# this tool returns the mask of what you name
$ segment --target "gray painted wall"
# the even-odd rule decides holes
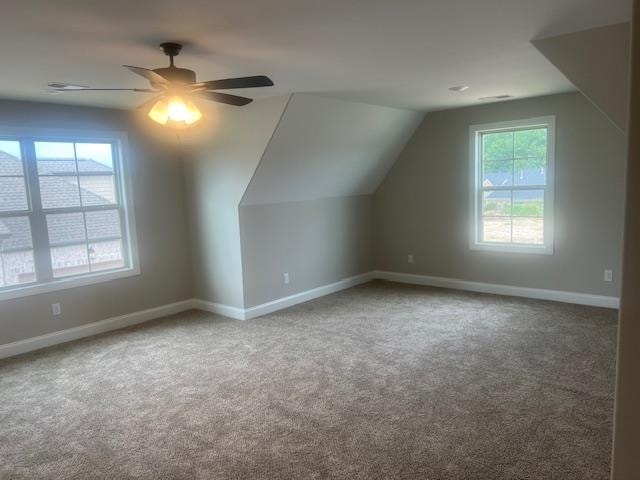
[[[372,232],[373,204],[371,196],[423,118],[423,114],[415,111],[390,108],[338,100],[319,96],[294,94],[291,99],[270,141],[242,200],[240,208],[240,230],[245,308],[325,285],[372,270]],[[283,275],[287,271],[290,276],[290,284],[284,284]]]
[[[637,219],[640,208],[640,0],[634,0],[632,45],[629,117],[628,155],[626,179],[625,227],[623,257],[624,262],[618,335],[617,379],[616,384],[611,480],[624,480],[638,478],[640,471],[640,458],[638,454],[640,442],[640,351],[637,344],[640,337],[640,262],[640,224]]]
[[[127,131],[129,135],[131,169],[141,268],[141,275],[98,284],[0,302],[0,344],[45,334],[120,315],[191,298],[192,294],[187,233],[183,165],[176,160],[176,151],[152,140],[138,129],[132,116],[125,111],[65,106],[12,101],[0,101],[0,124],[22,127]],[[50,305],[60,301],[63,315],[52,317]]]
[[[238,205],[286,106],[289,97],[274,97],[269,99],[260,100],[240,109],[234,107],[220,108],[218,125],[212,128],[209,139],[192,148],[194,157],[188,162],[187,189],[189,194],[190,230],[192,249],[194,291],[196,298],[240,308],[244,306],[243,299],[241,250]]]
[[[240,206],[240,220],[245,297],[245,306],[249,307],[335,282],[373,269],[372,241],[373,203],[372,196],[355,196],[276,204]],[[290,274],[290,283],[286,286],[282,280],[284,271]]]
[[[294,94],[242,200],[242,205],[263,204],[371,194],[375,191],[404,146],[423,118],[423,113],[412,111],[364,104],[311,95]]]
[[[625,150],[625,136],[579,92],[432,113],[427,115],[375,195],[375,225],[376,265],[378,269],[454,278],[483,282],[615,296],[619,295],[623,209]],[[496,253],[469,250],[468,244],[469,214],[469,125],[535,117],[555,114],[557,123],[555,213],[555,254],[551,256]],[[604,268],[614,268],[614,283],[603,283]],[[408,253],[415,254],[415,264],[407,264]]]
[[[0,123],[48,127],[129,131],[142,275],[131,278],[0,303],[0,344],[193,297],[243,309],[378,268],[479,281],[609,295],[618,295],[625,149],[623,134],[580,94],[574,93],[432,113],[427,115],[374,195],[327,197],[334,191],[343,192],[346,182],[336,190],[332,179],[339,177],[343,165],[356,192],[365,184],[368,191],[387,167],[388,157],[379,156],[373,161],[350,155],[347,139],[354,111],[376,111],[377,107],[308,96],[293,105],[313,105],[316,113],[307,118],[305,109],[294,108],[284,133],[277,130],[290,97],[276,97],[258,101],[243,109],[221,108],[213,133],[198,141],[182,135],[192,154],[186,158],[140,129],[138,124],[124,111],[0,101]],[[468,247],[468,125],[556,114],[557,122],[556,196],[556,253],[551,257],[470,251]],[[388,155],[399,147],[420,114],[393,110],[390,123],[377,115],[375,137],[383,137],[377,127],[390,124],[394,134],[374,148]],[[283,190],[254,190],[258,204],[241,204],[244,192],[272,165],[280,171]],[[315,128],[306,128],[302,139],[292,134],[290,123],[303,124],[308,120]],[[603,268],[614,268],[616,281],[609,284],[602,282]],[[272,135],[291,140],[291,153],[280,142],[271,150]],[[63,316],[53,318],[49,312],[53,302],[62,302]],[[286,199],[304,197],[299,201],[264,203],[276,193]],[[311,172],[301,180],[293,158]],[[358,129],[352,149],[361,149],[363,140]],[[311,200],[298,188],[301,183],[313,191]],[[306,137],[311,164],[301,149]],[[315,139],[313,132],[328,124],[332,125]],[[282,273],[289,272],[292,283],[284,285]],[[407,253],[415,254],[415,264],[406,264]],[[283,171],[279,154],[289,159]],[[356,181],[355,168],[361,169],[361,181]]]

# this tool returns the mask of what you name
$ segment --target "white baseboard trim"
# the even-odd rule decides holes
[[[122,328],[191,309],[198,309],[239,320],[250,319],[279,310],[360,284],[365,283],[373,279],[373,271],[341,280],[337,282],[245,309],[198,299],[190,299],[123,315],[55,332],[6,344],[0,345],[0,359],[6,358],[94,335]]]
[[[223,304],[211,302],[199,299],[193,299],[192,302],[193,308],[220,315],[238,320],[245,320],[245,310],[241,308],[231,306]]]
[[[458,279],[384,271],[372,271],[342,280],[245,309],[198,299],[191,299],[110,318],[84,325],[6,344],[0,346],[0,359],[9,357],[105,332],[122,328],[191,309],[198,309],[240,320],[248,320],[264,315],[377,279],[410,284],[431,286],[485,293],[531,298],[610,308],[619,308],[619,298],[599,295],[475,282]]]
[[[346,278],[336,282],[292,295],[245,309],[245,319],[251,319],[320,297],[362,284],[370,281],[374,279],[374,272],[369,272]]]
[[[55,332],[6,344],[0,345],[0,359],[9,357],[78,339],[145,322],[154,319],[188,310],[194,308],[193,301],[190,299],[119,316]]]
[[[619,298],[582,293],[552,290],[476,282],[450,278],[384,271],[374,271],[374,278],[402,283],[431,286],[484,293],[548,300],[577,304],[619,309]]]
[[[209,312],[221,315],[238,320],[248,320],[326,295],[364,283],[368,282],[374,279],[374,272],[369,272],[351,277],[326,285],[278,299],[245,309],[198,299],[193,299],[193,307]]]

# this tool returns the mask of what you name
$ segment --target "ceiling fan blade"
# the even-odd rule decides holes
[[[126,65],[122,65],[131,71],[136,74],[141,76],[145,78],[150,82],[155,85],[167,86],[171,83],[169,81],[157,73],[152,70],[141,67],[132,66]]]
[[[81,90],[85,89],[90,88],[90,87],[82,85],[63,82],[51,82],[46,85],[50,88],[51,88],[59,90]]]
[[[58,82],[51,82],[47,84],[48,87],[60,92],[77,91],[124,91],[147,92],[156,92],[156,90],[149,89],[127,88],[94,88],[82,85],[66,83]]]
[[[118,88],[84,88],[80,89],[76,88],[54,88],[54,90],[61,92],[69,92],[92,91],[129,91],[147,93],[158,93],[158,90],[146,89],[140,89]]]
[[[192,95],[215,102],[238,106],[243,106],[250,103],[254,100],[249,98],[239,96],[216,92],[196,92]]]
[[[236,78],[223,79],[197,83],[193,86],[203,86],[207,90],[232,89],[248,88],[265,87],[269,87],[274,85],[273,81],[266,76],[260,75],[262,76],[252,76]]]

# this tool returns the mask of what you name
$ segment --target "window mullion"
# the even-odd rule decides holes
[[[91,259],[88,236],[86,220],[86,215],[83,203],[82,190],[79,172],[77,149],[76,143],[74,141],[73,146],[74,155],[76,174],[76,178],[78,186],[79,205],[82,213],[82,217],[84,230],[85,240],[85,244],[84,244],[86,253],[87,263],[90,273],[92,270]]]
[[[130,244],[128,240],[129,236],[126,214],[126,212],[122,205],[118,205],[117,210],[118,208],[120,223],[120,236],[121,248],[123,253],[123,257],[126,264],[131,265],[133,260],[132,256],[132,252],[130,250]]]
[[[475,219],[475,242],[480,241],[483,237],[484,222],[483,209],[483,187],[482,174],[484,166],[484,157],[483,153],[484,139],[482,133],[478,137],[478,142],[476,145],[476,151],[477,161],[475,163],[475,177],[476,175],[475,184],[476,188],[475,197],[475,213],[474,211]]]
[[[47,282],[53,279],[52,265],[50,256],[48,234],[46,222],[46,216],[42,208],[37,161],[35,153],[35,147],[33,139],[24,140],[25,159],[27,182],[29,187],[30,197],[31,211],[30,215],[35,264],[36,276],[39,282]]]
[[[514,200],[514,192],[515,191],[511,190],[511,199],[510,224],[510,243],[513,243],[513,220],[514,216],[513,214]]]
[[[538,190],[545,190],[549,187],[546,185],[520,185],[516,186],[503,186],[493,187],[495,186],[487,187],[480,187],[479,190],[483,192],[490,191],[515,191]]]

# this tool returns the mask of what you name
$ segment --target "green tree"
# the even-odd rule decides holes
[[[546,165],[547,131],[545,128],[523,130],[512,132],[506,132],[486,133],[482,135],[482,150],[485,173],[503,173],[510,172],[513,167],[512,159],[516,158],[516,167],[525,170],[544,167]]]

